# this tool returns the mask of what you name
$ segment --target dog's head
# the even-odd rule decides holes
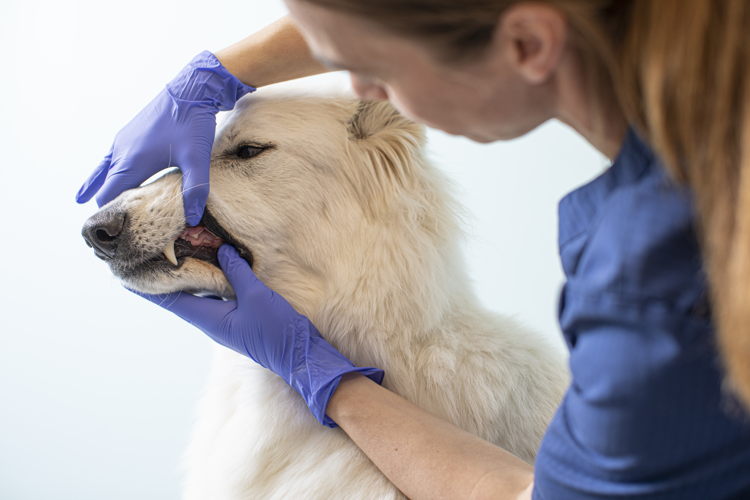
[[[127,287],[148,293],[163,293],[181,290],[231,297],[233,293],[218,265],[216,254],[221,242],[233,243],[262,280],[304,311],[315,306],[334,287],[352,287],[348,293],[356,294],[358,287],[379,287],[386,295],[392,287],[404,288],[393,279],[394,274],[409,275],[406,269],[426,262],[435,251],[436,239],[452,237],[452,218],[439,193],[443,187],[441,178],[430,172],[423,158],[424,129],[398,114],[388,103],[363,102],[346,97],[263,97],[254,95],[242,99],[217,133],[211,157],[210,190],[205,215],[199,227],[186,228],[182,204],[180,172],[176,170],[149,184],[124,192],[90,218],[83,228],[83,236]]]

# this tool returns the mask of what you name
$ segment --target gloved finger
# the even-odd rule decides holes
[[[109,169],[112,155],[112,150],[111,147],[109,152],[89,177],[83,184],[76,195],[76,201],[79,203],[86,203],[98,192],[105,180]]]
[[[236,309],[236,301],[227,301],[198,297],[185,292],[177,292],[153,295],[129,289],[134,293],[170,311],[207,333],[216,331],[227,315]]]
[[[234,290],[237,298],[238,303],[242,304],[245,299],[260,286],[267,289],[265,285],[256,276],[247,262],[242,258],[234,247],[228,244],[223,244],[218,251],[218,258],[220,266]]]
[[[98,193],[96,200],[99,208],[118,196],[122,192],[139,186],[149,176],[143,177],[143,173],[145,169],[136,170],[126,165],[120,165],[114,170],[110,170],[108,175]]]
[[[192,153],[179,165],[182,172],[182,185],[183,201],[186,220],[186,224],[190,226],[196,226],[202,218],[209,192],[209,171],[210,165],[211,143],[206,147],[202,147]]]

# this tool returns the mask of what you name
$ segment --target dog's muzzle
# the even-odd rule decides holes
[[[252,266],[253,262],[252,254],[225,231],[206,209],[200,224],[194,227],[185,227],[182,233],[174,240],[169,243],[159,252],[146,251],[133,245],[139,239],[129,223],[127,213],[113,206],[96,213],[85,222],[82,231],[82,236],[89,247],[93,248],[96,256],[109,263],[117,274],[123,275],[136,268],[147,268],[161,267],[165,269],[180,267],[188,257],[205,261],[219,267],[217,252],[222,243],[228,243],[234,246],[242,257]]]

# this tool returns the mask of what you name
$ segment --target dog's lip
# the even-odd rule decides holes
[[[252,253],[226,230],[222,227],[208,209],[206,208],[199,224],[204,227],[215,236],[223,240],[224,244],[229,244],[235,248],[236,248],[241,258],[247,261],[252,269],[253,263],[253,257]]]

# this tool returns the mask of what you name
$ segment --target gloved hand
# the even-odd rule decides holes
[[[182,170],[183,186],[183,203],[187,224],[193,226],[198,224],[202,216],[209,190],[209,167],[218,111],[231,110],[239,98],[256,89],[244,84],[226,70],[211,52],[204,51],[194,57],[186,67],[132,120],[117,134],[108,154],[77,193],[76,200],[83,204],[98,192],[97,202],[100,207],[125,190],[136,187],[154,174],[170,166],[177,166]]]
[[[344,374],[358,372],[380,384],[385,372],[376,368],[358,368],[321,337],[315,326],[304,316],[300,314],[283,298],[258,280],[248,264],[231,245],[223,244],[218,251],[218,260],[236,294],[237,299],[228,301],[199,297],[183,292],[161,295],[138,294],[171,311],[200,329],[217,342],[246,356],[279,375],[301,395],[317,420],[331,428],[337,426],[325,413],[328,402]]]

